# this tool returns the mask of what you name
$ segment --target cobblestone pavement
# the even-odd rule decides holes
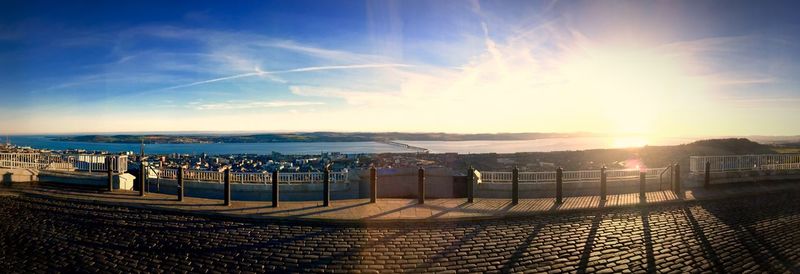
[[[575,213],[511,219],[448,223],[346,224],[298,223],[236,221],[123,207],[74,202],[32,196],[0,197],[0,269],[12,272],[257,272],[266,271],[299,272],[333,271],[344,272],[520,272],[737,272],[749,270],[773,273],[800,271],[800,191],[737,199],[611,210],[582,214]]]

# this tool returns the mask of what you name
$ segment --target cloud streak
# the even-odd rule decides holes
[[[255,69],[255,72],[244,73],[235,75],[211,79],[173,86],[161,89],[159,90],[171,90],[207,84],[224,81],[256,76],[268,76],[278,74],[308,72],[332,70],[366,69],[369,68],[388,68],[411,67],[411,65],[395,63],[388,63],[386,64],[371,64],[349,65],[318,66],[298,68],[294,69],[273,71],[264,71],[258,68]],[[277,80],[280,82],[286,83],[285,81]]]
[[[219,103],[191,103],[187,106],[197,110],[236,110],[249,109],[272,108],[295,107],[321,105],[325,103],[310,101],[252,101],[249,100],[245,101],[231,101]]]

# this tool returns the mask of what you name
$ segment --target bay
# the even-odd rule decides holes
[[[306,143],[289,142],[285,143],[216,143],[194,144],[145,144],[145,153],[152,154],[168,154],[172,153],[187,154],[197,154],[206,153],[210,155],[229,154],[269,154],[273,152],[291,155],[304,155],[319,154],[323,152],[336,152],[348,154],[377,153],[409,153],[415,151],[398,146],[375,142],[312,142]],[[117,152],[131,151],[138,154],[140,150],[140,144],[115,143],[103,143],[60,141],[53,140],[44,136],[11,136],[10,140],[12,144],[19,146],[28,146],[34,148],[55,150],[78,149]]]
[[[676,145],[688,143],[697,140],[693,138],[662,138],[652,139],[637,137],[571,137],[567,138],[549,138],[530,140],[492,141],[410,141],[398,140],[399,143],[428,149],[432,153],[497,153],[540,152],[637,147],[647,145]],[[167,154],[171,153],[190,154],[206,153],[211,155],[220,154],[268,154],[273,152],[302,155],[317,154],[324,152],[336,152],[348,154],[391,153],[415,153],[416,151],[405,147],[377,142],[312,142],[306,143],[289,142],[285,143],[218,143],[196,144],[146,144],[144,152],[152,154]],[[121,152],[130,151],[138,153],[140,148],[139,144],[100,143],[82,142],[56,141],[44,136],[11,136],[11,143],[20,146],[29,146],[35,148],[57,150],[74,149],[95,150],[115,152]]]

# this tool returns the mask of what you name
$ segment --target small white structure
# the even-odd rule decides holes
[[[123,173],[123,174],[116,175],[113,184],[114,182],[114,189],[131,190],[133,190],[135,176],[127,173]]]

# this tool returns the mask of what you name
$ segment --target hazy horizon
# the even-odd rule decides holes
[[[427,132],[374,131],[162,131],[160,132],[95,132],[73,133],[51,133],[29,134],[22,133],[14,134],[5,134],[10,137],[17,136],[70,136],[93,135],[162,135],[187,136],[196,135],[201,136],[206,135],[213,136],[217,135],[222,136],[233,136],[265,134],[317,133],[322,132],[345,133],[397,133],[401,134],[405,133],[420,134],[453,134],[466,135],[499,134],[565,134],[574,136],[562,137],[545,137],[530,139],[531,140],[551,138],[607,138],[616,139],[626,142],[644,145],[661,140],[674,139],[687,139],[699,140],[733,138],[746,138],[756,142],[781,141],[800,141],[800,135],[696,135],[692,136],[688,135],[682,136],[653,136],[642,134],[618,134],[587,132],[481,132],[475,133]],[[461,141],[442,141],[445,142],[463,142]],[[511,141],[520,141],[518,140],[508,140]],[[502,142],[503,140],[494,140]]]

